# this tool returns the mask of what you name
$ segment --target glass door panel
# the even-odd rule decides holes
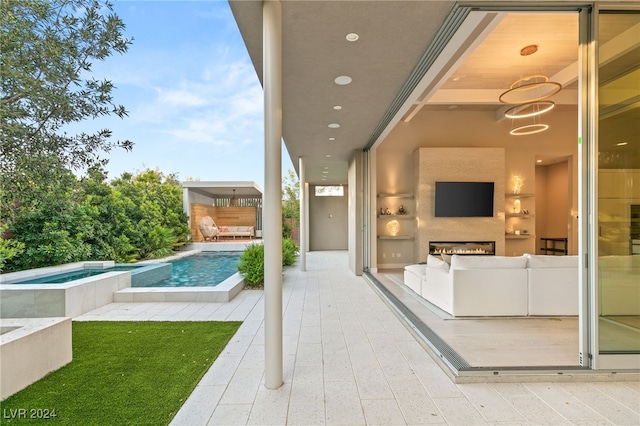
[[[640,36],[640,13],[613,13],[604,11],[600,13],[598,37],[599,42],[598,101],[599,112],[598,127],[598,340],[600,354],[640,354],[640,124]]]

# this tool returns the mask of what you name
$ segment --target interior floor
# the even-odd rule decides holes
[[[388,290],[472,367],[484,368],[499,367],[511,368],[516,367],[579,367],[578,324],[578,317],[512,317],[454,318],[447,314],[417,295],[403,284],[402,270],[383,270],[374,275]]]
[[[601,351],[606,352],[629,352],[636,353],[640,351],[640,316],[634,315],[627,315],[625,316],[603,316],[599,318],[599,346]]]
[[[403,270],[389,269],[373,274],[379,282],[468,364],[471,368],[522,367],[532,368],[551,367],[579,368],[578,317],[503,317],[455,318],[418,296],[403,283]],[[600,349],[604,352],[636,352],[640,350],[640,316],[606,316],[599,319],[600,334]]]

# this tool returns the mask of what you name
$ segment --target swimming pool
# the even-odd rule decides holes
[[[197,249],[178,253],[169,258],[126,265],[131,270],[106,270],[117,265],[112,261],[97,261],[79,262],[4,274],[0,274],[0,318],[13,318],[74,317],[114,302],[229,302],[244,289],[244,279],[236,270],[242,252],[201,252]],[[51,285],[52,276],[84,270],[99,270],[100,274]],[[27,280],[41,279],[40,283],[24,284]]]
[[[109,272],[131,271],[131,287],[208,287],[217,285],[237,272],[237,266],[242,252],[203,252],[161,263],[117,264],[110,267],[100,268],[85,267],[81,269],[73,270],[40,276],[33,278],[14,280],[6,283],[23,285],[34,284],[63,284]]]
[[[12,281],[8,284],[60,284],[109,272],[120,271],[132,271],[145,265],[116,265],[111,267],[96,269],[89,268],[64,272],[52,275],[48,275],[30,279]]]
[[[237,272],[237,267],[242,252],[202,252],[189,256],[180,258],[169,262],[172,266],[172,270],[171,277],[153,282],[142,282],[142,280],[137,280],[136,276],[132,276],[132,287],[205,287],[216,286]]]

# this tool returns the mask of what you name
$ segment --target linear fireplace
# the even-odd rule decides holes
[[[429,254],[435,255],[442,254],[475,255],[495,255],[495,241],[468,242],[466,241],[459,241],[455,242],[429,242]]]

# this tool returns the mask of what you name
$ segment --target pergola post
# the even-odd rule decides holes
[[[265,183],[263,217],[264,268],[265,328],[265,386],[270,389],[279,388],[283,383],[282,292],[282,194],[281,165],[282,115],[282,44],[281,5],[280,1],[269,0],[263,2],[263,67],[265,136]]]

